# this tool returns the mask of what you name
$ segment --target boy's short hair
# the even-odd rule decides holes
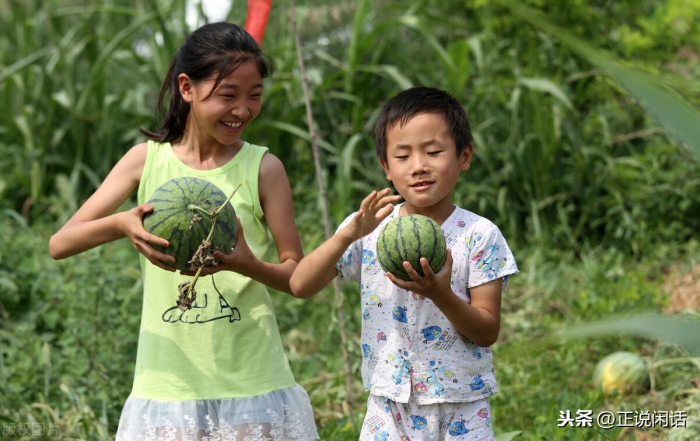
[[[458,156],[473,140],[469,122],[465,110],[459,101],[446,91],[429,87],[419,86],[402,91],[386,102],[382,109],[375,126],[376,154],[383,162],[387,162],[387,131],[396,124],[404,125],[413,117],[419,114],[432,113],[443,116],[447,124],[456,147],[456,152]]]

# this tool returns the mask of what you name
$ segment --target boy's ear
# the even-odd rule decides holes
[[[460,154],[459,157],[460,166],[460,170],[464,171],[469,170],[473,151],[473,144],[470,143]]]
[[[190,103],[193,101],[192,92],[193,94],[193,85],[188,75],[184,73],[178,75],[179,90],[182,97],[185,102]]]
[[[381,165],[386,175],[387,180],[391,181],[390,172],[388,165],[388,163],[381,158],[378,158]]]

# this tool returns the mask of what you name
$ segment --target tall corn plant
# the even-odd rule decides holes
[[[9,7],[0,11],[2,27],[11,31],[0,35],[0,45],[6,49],[2,53],[0,73],[0,99],[3,104],[0,149],[10,161],[3,161],[4,182],[2,196],[10,201],[11,208],[27,213],[40,215],[50,208],[46,197],[56,185],[55,177],[72,175],[75,194],[65,196],[77,199],[95,187],[130,146],[140,141],[139,126],[154,127],[153,96],[159,85],[184,25],[184,13],[174,17],[170,9],[185,11],[181,0],[140,2],[128,0],[76,6],[74,2],[51,0],[47,2],[10,0]]]

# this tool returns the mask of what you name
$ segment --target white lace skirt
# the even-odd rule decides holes
[[[142,398],[128,397],[120,418],[116,441],[310,441],[319,439],[317,432],[309,399],[305,390],[298,384],[293,388],[277,390],[263,395],[241,398],[180,401],[160,401]]]

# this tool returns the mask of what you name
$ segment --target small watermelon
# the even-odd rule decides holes
[[[650,378],[645,361],[639,356],[631,352],[620,351],[611,354],[603,358],[596,367],[594,374],[594,383],[605,395],[620,394],[627,394],[646,391],[650,386]]]
[[[412,280],[402,265],[407,260],[420,275],[425,276],[420,263],[420,258],[425,257],[434,272],[438,272],[444,264],[446,256],[446,244],[443,232],[438,224],[427,216],[410,214],[408,215],[400,216],[387,223],[380,233],[377,244],[377,254],[379,263],[383,270],[392,274],[400,279],[408,281]]]
[[[205,180],[192,177],[180,177],[169,181],[158,187],[148,201],[154,210],[144,216],[143,223],[146,230],[155,235],[169,241],[169,247],[154,246],[157,250],[176,258],[175,264],[168,264],[179,270],[189,270],[190,266],[189,262],[202,243],[209,235],[212,225],[211,217],[204,211],[192,208],[196,206],[210,212],[222,206],[229,199],[219,188]],[[215,219],[216,225],[211,241],[211,251],[229,252],[235,244],[237,229],[236,212],[228,201],[226,206]]]

